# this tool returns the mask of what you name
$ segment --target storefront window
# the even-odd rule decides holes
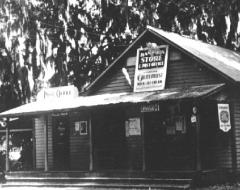
[[[32,135],[31,131],[25,132],[27,131],[23,132],[10,132],[9,139],[9,157],[10,171],[28,170],[32,169],[33,162],[32,155],[33,155],[32,150]],[[5,133],[1,133],[0,148],[0,159],[1,169],[5,169],[6,146],[6,137]]]
[[[8,125],[9,129],[9,167],[10,171],[17,171],[32,170],[33,168],[33,145],[32,124],[31,119],[27,118],[17,118],[17,119],[10,121]],[[6,151],[7,147],[6,134],[6,129],[1,127],[0,132],[0,166],[2,170],[5,170],[6,160]]]

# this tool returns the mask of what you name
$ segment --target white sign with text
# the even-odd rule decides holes
[[[229,104],[218,104],[218,112],[219,122],[219,126],[222,131],[227,132],[231,129],[230,117]]]
[[[169,46],[165,45],[164,46],[160,46],[153,48],[145,48],[143,49],[141,48],[137,50],[137,55],[135,71],[134,86],[134,92],[152,91],[159,90],[163,90],[165,87],[167,68],[168,51],[168,47]]]

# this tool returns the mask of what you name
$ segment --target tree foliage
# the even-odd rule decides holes
[[[67,85],[68,84],[74,84],[80,91],[103,71],[146,27],[146,25],[150,25],[174,32],[237,51],[240,51],[240,26],[239,22],[240,12],[240,0],[119,0],[18,0],[1,0],[0,5],[0,49],[0,69],[1,94],[2,110],[30,101],[42,87]]]

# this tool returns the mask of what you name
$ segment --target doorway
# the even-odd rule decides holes
[[[144,124],[145,136],[146,168],[149,170],[192,170],[195,166],[195,155],[194,148],[195,146],[193,134],[194,132],[188,124],[188,119],[184,113],[180,113],[179,110],[176,110],[174,105],[161,105],[160,111],[156,112],[152,112],[144,113]]]
[[[94,145],[94,168],[101,170],[117,170],[126,168],[126,149],[125,134],[124,111],[120,108],[106,108],[103,110],[99,110],[95,112],[92,125],[93,125]]]
[[[69,120],[68,116],[54,116],[53,119],[53,161],[54,169],[57,170],[68,170],[69,168],[70,155],[69,152]]]
[[[227,133],[222,132],[219,128],[218,117],[217,102],[213,101],[205,101],[201,106],[201,111],[200,109],[201,114],[201,118],[200,122],[201,126],[200,135],[200,150],[202,169],[215,169],[217,166],[217,159],[216,155],[217,155],[219,150],[221,151],[228,147],[229,143],[228,144],[229,137]]]

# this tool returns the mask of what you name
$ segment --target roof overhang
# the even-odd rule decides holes
[[[5,117],[14,117],[34,115],[38,115],[51,113],[72,111],[81,109],[82,108],[87,108],[99,106],[111,105],[131,103],[138,103],[151,102],[173,100],[186,99],[205,98],[220,91],[224,86],[224,84],[215,84],[213,85],[209,85],[195,86],[183,88],[175,88],[167,89],[159,91],[130,93],[124,93],[106,94],[90,96],[82,96],[75,98],[63,100],[59,101],[60,100],[46,100],[42,101],[34,102],[17,107],[4,112],[0,113],[0,118]]]

